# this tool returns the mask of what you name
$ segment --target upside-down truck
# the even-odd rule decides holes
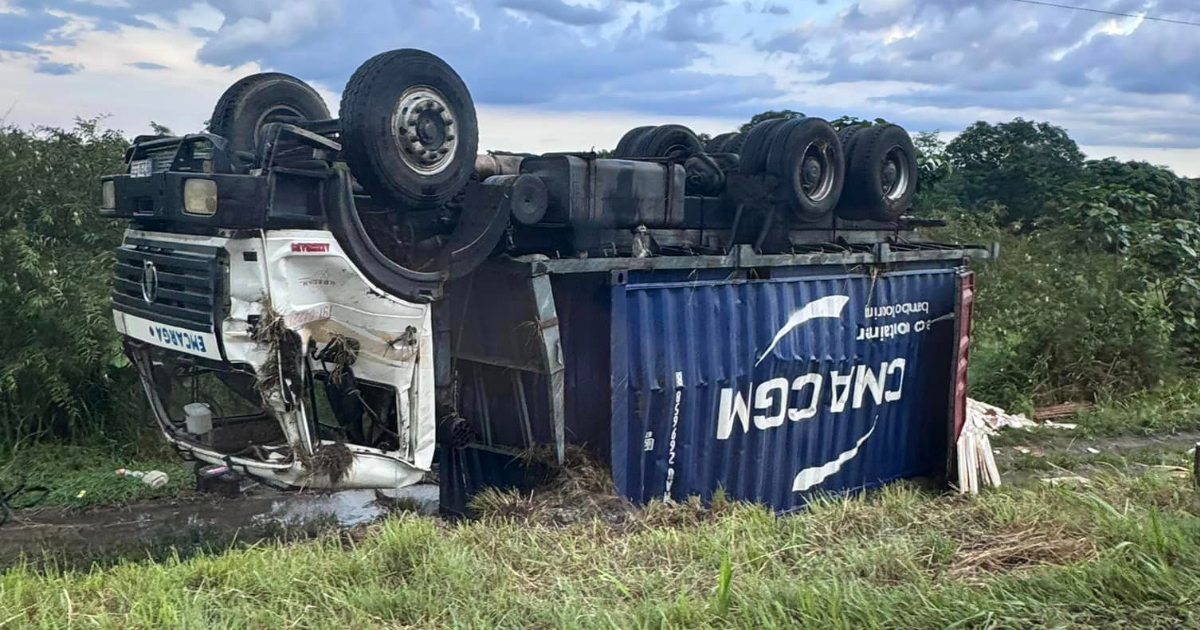
[[[466,85],[446,63],[427,52],[405,49],[380,54],[362,65],[348,81],[335,119],[313,88],[288,75],[266,72],[237,81],[219,100],[206,131],[182,136],[139,136],[127,151],[125,172],[102,178],[102,214],[130,222],[114,263],[113,318],[164,436],[186,460],[225,466],[239,477],[290,488],[396,488],[421,482],[436,465],[444,510],[459,511],[478,487],[517,483],[530,452],[561,461],[567,448],[581,447],[609,466],[618,491],[637,502],[711,496],[716,489],[787,512],[816,494],[868,487],[905,477],[944,474],[962,420],[973,283],[966,261],[995,255],[991,249],[922,239],[923,221],[910,217],[918,170],[909,134],[893,124],[835,129],[820,118],[775,119],[703,142],[683,125],[640,127],[623,136],[613,155],[479,153],[475,109]]]

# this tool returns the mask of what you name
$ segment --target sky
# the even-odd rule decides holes
[[[976,120],[1005,121],[1018,116],[1063,125],[1090,156],[1145,160],[1170,167],[1182,175],[1200,178],[1200,27],[1077,11],[1009,0],[208,0],[0,0],[0,120],[14,125],[70,126],[75,117],[105,117],[104,124],[132,135],[148,132],[152,120],[179,132],[200,131],[222,91],[240,77],[265,70],[289,73],[315,86],[336,114],[342,86],[357,66],[376,53],[396,48],[422,48],[445,58],[466,81],[479,111],[481,148],[537,152],[612,148],[626,129],[645,124],[681,123],[711,135],[732,129],[758,111],[787,108],[830,119],[843,115],[888,119],[914,131],[941,131],[947,139]],[[1200,0],[1058,0],[1058,4],[1200,23]]]

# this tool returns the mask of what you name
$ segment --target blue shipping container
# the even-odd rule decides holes
[[[738,280],[658,282],[633,278],[611,288],[612,469],[618,489],[632,500],[707,498],[720,486],[731,498],[760,502],[782,512],[800,507],[812,496],[875,486],[900,478],[943,473],[946,463],[958,269],[944,268],[875,274]]]

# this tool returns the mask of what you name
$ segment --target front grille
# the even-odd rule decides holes
[[[151,160],[152,168],[152,173],[163,173],[169,171],[172,165],[177,150],[177,146],[173,146],[163,149],[148,151],[146,157]]]
[[[115,309],[158,322],[193,331],[215,331],[224,308],[224,284],[225,254],[223,248],[161,241],[127,236],[124,244],[116,250],[117,261],[114,272],[112,302]],[[153,301],[147,301],[144,296],[143,284],[148,263],[152,264],[157,278],[157,285]]]

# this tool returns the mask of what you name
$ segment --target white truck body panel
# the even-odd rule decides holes
[[[418,483],[431,466],[435,447],[433,348],[430,305],[411,303],[386,294],[357,271],[330,232],[315,230],[266,231],[245,239],[128,230],[126,236],[170,243],[216,246],[228,252],[228,313],[216,334],[180,330],[114,309],[115,324],[121,334],[170,350],[216,360],[223,360],[261,370],[272,353],[252,338],[251,318],[262,317],[268,304],[301,339],[301,348],[323,348],[336,334],[352,338],[362,344],[352,370],[358,380],[386,386],[395,390],[400,450],[390,451],[345,443],[353,454],[353,464],[336,485],[325,475],[306,470],[299,457],[287,458],[278,453],[278,461],[226,456],[199,443],[164,432],[176,447],[202,461],[218,464],[228,462],[254,476],[283,485],[322,488],[394,488]],[[307,398],[287,411],[280,394],[263,396],[291,444],[312,453],[323,445],[310,435]],[[161,419],[166,419],[166,412],[144,377],[148,395]],[[313,370],[323,369],[318,361]]]

